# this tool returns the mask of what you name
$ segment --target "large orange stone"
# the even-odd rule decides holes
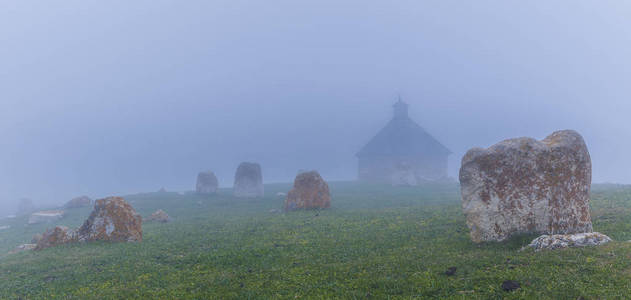
[[[103,199],[96,201],[94,210],[78,231],[78,237],[79,241],[104,241],[127,242],[138,242],[142,241],[142,219],[140,215],[136,213],[132,206],[120,197],[112,197]]]
[[[36,246],[34,250],[40,250],[51,247],[59,245],[76,241],[76,236],[74,231],[70,230],[64,226],[58,226],[51,230],[47,230],[37,242]]]
[[[294,187],[288,194],[285,203],[285,210],[288,211],[302,209],[308,209],[329,208],[330,206],[331,198],[328,184],[323,179],[318,172],[314,171],[301,173],[295,178]]]

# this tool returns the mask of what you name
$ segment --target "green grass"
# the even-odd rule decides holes
[[[26,218],[0,220],[0,226],[8,224],[13,227],[0,232],[0,299],[230,299],[310,298],[381,299],[437,298],[458,299],[608,299],[627,298],[631,293],[631,243],[625,242],[631,239],[631,188],[622,186],[596,186],[593,193],[592,210],[595,230],[610,235],[616,242],[597,248],[572,249],[536,253],[518,250],[536,236],[516,237],[504,243],[472,244],[460,205],[459,188],[455,185],[409,188],[361,185],[352,183],[332,183],[332,209],[281,214],[268,212],[282,207],[283,200],[273,195],[280,191],[287,191],[290,185],[266,185],[267,198],[255,200],[234,199],[228,190],[221,190],[219,195],[211,197],[157,193],[125,196],[144,218],[160,207],[175,219],[169,224],[143,223],[144,242],[122,244],[102,243],[66,245],[37,252],[25,252],[13,255],[3,254],[53,225],[24,226]],[[59,224],[76,227],[88,216],[91,208],[71,210]],[[523,287],[511,293],[500,290],[503,280],[517,280]],[[444,270],[453,266],[458,268],[456,276],[444,276]]]

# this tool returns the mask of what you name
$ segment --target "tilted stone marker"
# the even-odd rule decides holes
[[[523,233],[560,234],[585,233],[593,232],[589,208],[592,169],[590,156],[582,136],[573,130],[557,131],[541,141],[530,138],[521,138],[506,140],[486,149],[476,148],[469,150],[463,159],[460,171],[460,178],[463,206],[473,242],[494,241],[502,241],[513,235]]]
[[[104,199],[96,200],[94,209],[89,217],[78,230],[72,230],[62,226],[58,226],[51,230],[47,230],[39,240],[34,250],[40,250],[62,244],[74,242],[108,241],[115,242],[142,242],[142,219],[140,215],[136,213],[132,206],[120,197],[110,197]]]
[[[138,242],[142,241],[142,217],[133,209],[134,208],[121,197],[110,197],[103,199],[97,200],[94,209],[89,217],[78,230],[78,235],[79,241],[103,241],[126,242]]]
[[[208,195],[217,193],[218,185],[218,180],[213,172],[207,171],[209,172],[202,172],[198,174],[196,186],[196,192],[199,194],[204,194]]]
[[[234,196],[239,197],[247,198],[260,197],[264,197],[264,188],[263,183],[261,166],[256,163],[251,163],[245,162],[240,164],[237,170],[235,175],[234,188]]]
[[[314,171],[301,173],[295,178],[294,187],[288,194],[285,203],[285,211],[289,211],[301,209],[308,209],[329,208],[331,200],[329,188],[328,184],[323,179],[318,172]]]

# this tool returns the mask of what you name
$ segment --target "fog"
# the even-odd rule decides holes
[[[309,1],[102,1],[70,0],[57,3],[46,1],[1,1],[0,9],[0,211],[13,209],[19,197],[30,197],[36,204],[61,203],[77,195],[101,196],[159,190],[162,186],[170,191],[192,190],[198,171],[214,170],[222,187],[231,187],[236,166],[243,161],[261,162],[266,182],[290,182],[299,169],[318,169],[326,180],[354,180],[357,172],[355,153],[391,118],[391,106],[399,95],[410,104],[410,116],[452,151],[448,175],[457,177],[461,156],[471,147],[491,145],[506,138],[525,136],[542,138],[558,129],[574,129],[583,134],[592,154],[594,182],[631,182],[630,129],[631,60],[631,4],[624,1]]]

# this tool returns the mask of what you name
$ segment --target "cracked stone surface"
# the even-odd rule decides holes
[[[476,148],[469,150],[463,158],[460,173],[462,204],[472,240],[476,242],[493,241],[502,241],[515,234],[528,233],[553,234],[566,234],[592,232],[592,225],[589,207],[592,171],[590,154],[581,135],[573,130],[557,131],[541,141],[530,138],[521,138],[505,140],[487,149]]]
[[[98,200],[97,200],[93,211],[89,217],[78,230],[78,241],[98,241],[96,240],[122,242],[142,241],[142,219],[140,215],[136,213],[132,206],[120,197],[112,197]]]
[[[40,250],[52,247],[63,244],[77,241],[76,232],[64,226],[57,226],[51,230],[47,230],[37,242],[33,250]]]

